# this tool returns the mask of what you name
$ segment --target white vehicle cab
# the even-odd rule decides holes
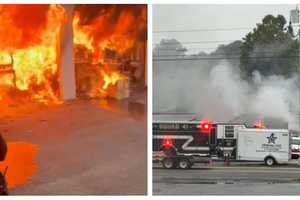
[[[291,150],[292,158],[294,159],[298,159],[300,156],[300,137],[292,137],[291,142]]]

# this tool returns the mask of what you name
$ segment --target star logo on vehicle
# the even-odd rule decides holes
[[[275,139],[276,141],[277,137],[275,137],[274,133],[270,133],[272,134],[268,137],[267,136],[268,142],[268,144],[272,144],[271,143],[275,144]]]

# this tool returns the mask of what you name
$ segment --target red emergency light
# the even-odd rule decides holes
[[[210,133],[213,127],[213,122],[209,120],[202,120],[201,122],[200,120],[199,128],[201,132],[206,133]]]
[[[163,145],[166,149],[170,149],[173,145],[173,141],[172,138],[167,137],[163,139]]]
[[[261,121],[256,121],[254,125],[254,128],[262,129],[265,128],[265,127]]]

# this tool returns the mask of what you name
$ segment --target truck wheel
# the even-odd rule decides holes
[[[184,159],[180,159],[178,165],[180,169],[187,169],[191,168],[191,165],[188,159],[182,158]]]
[[[273,166],[275,163],[275,159],[272,157],[269,157],[265,158],[265,164],[268,166]]]
[[[174,168],[175,167],[175,163],[174,159],[170,158],[165,158],[162,162],[164,168],[169,169]]]

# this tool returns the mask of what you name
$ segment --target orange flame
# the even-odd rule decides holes
[[[119,80],[124,80],[128,78],[124,75],[116,71],[112,71],[108,70],[107,71],[103,70],[101,70],[101,72],[103,79],[104,83],[102,87],[102,89],[106,90],[110,85],[116,85]]]
[[[74,31],[73,40],[74,44],[83,45],[88,49],[92,51],[93,52],[95,51],[93,45],[92,46],[93,40],[94,39],[90,37],[85,33],[89,32],[89,28],[91,27],[81,27],[79,24],[80,19],[78,14],[75,14],[73,21],[73,27]]]
[[[0,5],[0,36],[2,39],[0,43],[0,96],[9,95],[4,88],[26,94],[30,100],[46,103],[60,103],[60,98],[59,87],[57,82],[59,81],[57,60],[58,56],[57,48],[60,41],[61,29],[65,19],[65,11],[63,7],[59,5]]]
[[[141,30],[146,30],[145,26],[146,26],[145,18],[146,14],[146,6],[120,5],[95,5],[93,6],[78,6],[75,12],[73,21],[74,39],[75,48],[80,48],[84,46],[86,50],[92,53],[92,60],[89,62],[96,64],[100,64],[99,70],[102,81],[99,82],[97,91],[104,93],[107,93],[110,86],[116,86],[119,80],[124,80],[128,78],[116,65],[125,60],[122,60],[128,51],[134,47],[141,34]]]

